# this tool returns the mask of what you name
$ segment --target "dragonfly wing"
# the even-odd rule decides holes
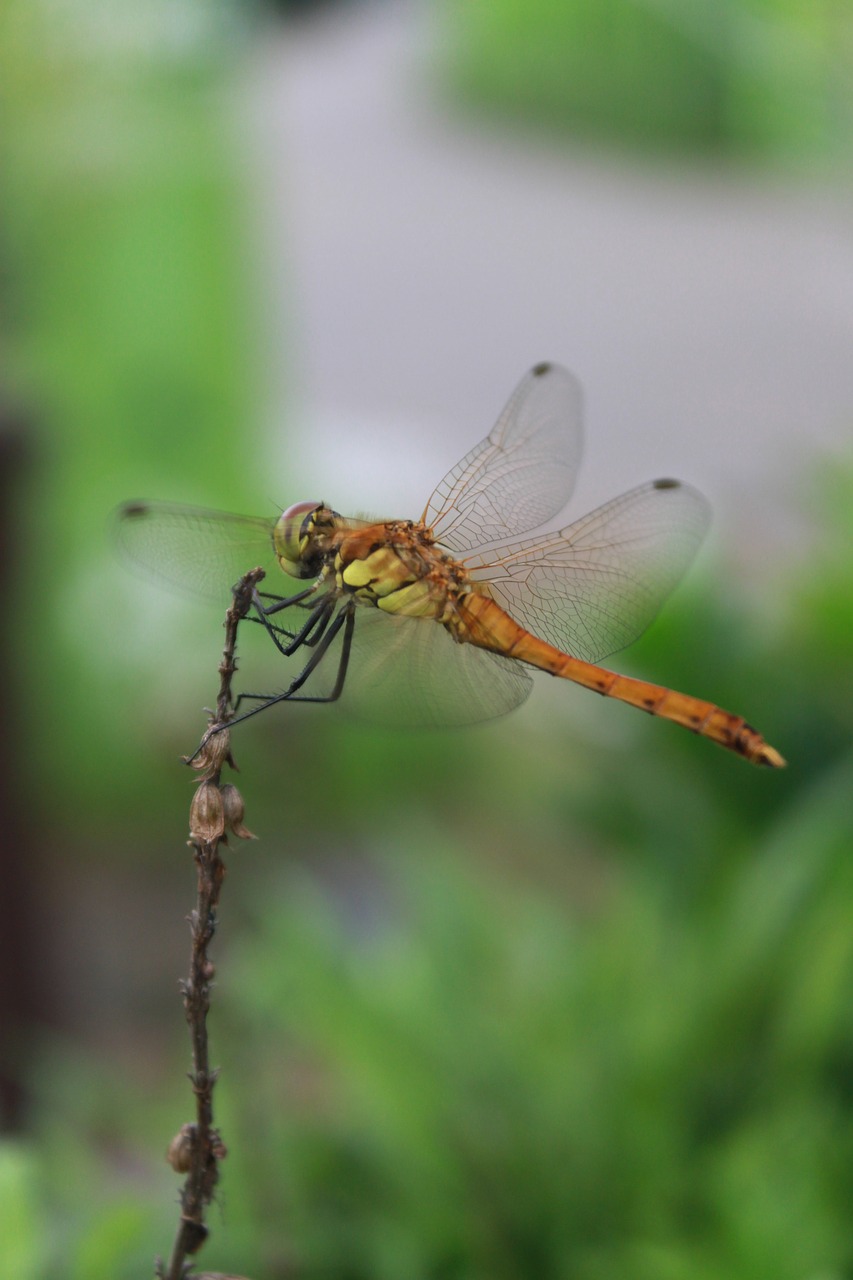
[[[539,364],[529,371],[513,394],[491,433],[453,468],[433,492],[422,519],[433,530],[437,540],[452,551],[461,552],[538,528],[562,510],[572,493],[582,450],[581,393],[579,384],[569,372],[557,364]]]
[[[532,688],[531,674],[519,663],[454,641],[441,625],[429,619],[415,619],[389,615],[370,605],[357,606],[351,654],[340,704],[345,712],[371,724],[393,728],[438,728],[470,724],[500,716],[523,702]],[[298,695],[325,698],[333,688],[340,664],[343,635],[341,631]],[[291,679],[311,656],[307,648],[285,661]]]
[[[595,663],[632,643],[645,630],[692,560],[707,530],[711,512],[705,498],[692,488],[670,480],[658,480],[639,487],[611,501],[561,531],[490,550],[466,561],[473,580],[488,584],[490,595],[522,626],[559,649]]]
[[[500,716],[525,701],[532,687],[531,674],[519,663],[455,641],[441,625],[430,619],[391,617],[374,608],[365,607],[358,610],[352,660],[342,705],[363,720],[389,727],[446,727],[470,724]]]
[[[268,570],[272,578],[262,589],[277,591],[292,579],[283,576],[273,549],[272,534],[276,519],[245,517],[188,506],[139,501],[126,503],[116,512],[115,533],[120,552],[136,567],[141,567],[147,575],[188,593],[227,603],[231,589],[241,576],[258,565]]]

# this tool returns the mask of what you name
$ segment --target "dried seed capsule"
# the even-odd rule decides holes
[[[203,780],[198,786],[193,797],[190,813],[190,841],[196,844],[210,844],[220,839],[225,833],[225,816],[222,796],[219,786],[210,780]]]
[[[171,1141],[167,1150],[166,1160],[176,1172],[183,1173],[189,1171],[196,1131],[196,1125],[189,1123],[185,1123]]]
[[[252,839],[256,838],[254,834],[246,828],[243,822],[245,808],[242,795],[236,785],[228,783],[222,786],[220,790],[224,809],[225,824],[232,833],[242,839]]]
[[[196,754],[188,761],[193,769],[209,777],[219,772],[225,762],[230,762],[230,732],[226,727],[215,732],[208,732]]]

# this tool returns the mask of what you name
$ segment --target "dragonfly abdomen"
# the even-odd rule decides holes
[[[529,664],[560,678],[568,679],[604,696],[611,697],[682,726],[758,764],[781,768],[786,762],[744,719],[709,702],[670,689],[616,673],[563,652],[522,628],[495,602],[486,596],[473,592],[466,594],[460,608],[467,634],[460,634],[459,638]]]

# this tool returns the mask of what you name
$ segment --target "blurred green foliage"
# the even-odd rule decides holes
[[[853,703],[845,645],[853,591],[853,472],[834,467],[815,494],[826,521],[777,600],[772,630],[727,598],[687,601],[643,642],[642,665],[673,677],[705,667],[705,689],[724,683],[731,704],[748,710],[792,761],[786,773],[762,772],[682,731],[580,694],[599,716],[614,710],[635,736],[597,741],[567,716],[433,741],[329,730],[312,737],[307,713],[283,736],[266,716],[270,746],[243,744],[244,792],[253,797],[269,786],[263,845],[232,851],[229,892],[242,896],[243,929],[229,928],[213,1024],[216,1059],[227,1066],[217,1090],[217,1114],[230,1148],[206,1263],[256,1276],[513,1278],[525,1276],[800,1280],[807,1276],[847,1277],[853,1264],[849,1211],[853,1189],[853,861]],[[97,1068],[47,1049],[38,1118],[49,1176],[42,1189],[65,1257],[86,1258],[78,1274],[130,1278],[146,1239],[169,1242],[161,1175],[132,1165],[180,1124],[163,1103],[140,1104],[140,1082],[103,1080]],[[134,1196],[104,1169],[128,1169]]]
[[[556,129],[651,150],[764,154],[791,161],[849,158],[853,113],[851,86],[851,12],[849,6],[798,0],[494,0],[486,6],[446,2],[439,7],[445,31],[445,65],[451,83],[470,102]]]
[[[22,1144],[3,1140],[0,1144],[0,1250],[9,1273],[22,1280],[38,1280],[47,1254],[42,1231],[40,1192],[34,1152]]]
[[[103,785],[128,730],[114,715],[116,691],[129,689],[129,677],[114,665],[121,611],[107,521],[118,501],[135,496],[229,497],[239,504],[243,470],[252,457],[253,363],[250,354],[249,286],[235,137],[230,137],[225,92],[240,37],[229,4],[184,0],[174,6],[11,0],[0,9],[0,75],[4,96],[4,127],[0,139],[4,194],[0,210],[0,264],[3,280],[4,402],[17,404],[26,421],[30,463],[17,502],[19,579],[38,583],[38,600],[19,614],[17,633],[23,668],[32,675],[25,697],[35,741],[82,733],[86,749],[66,754],[55,776],[57,802],[102,805],[108,793],[122,806],[121,768],[114,770],[114,788]]]
[[[282,1274],[292,1254],[309,1273],[338,1277],[399,1276],[750,1277],[846,1276],[853,1265],[849,1212],[853,1183],[853,936],[848,925],[853,897],[853,701],[847,649],[853,586],[853,472],[835,468],[815,488],[821,529],[777,601],[773,629],[730,602],[692,599],[642,643],[642,668],[690,686],[697,672],[755,717],[792,759],[787,775],[762,774],[661,724],[639,720],[638,741],[595,746],[548,722],[459,753],[457,781],[426,754],[410,772],[389,752],[366,760],[363,738],[324,775],[345,786],[342,809],[297,820],[315,849],[282,871],[277,894],[266,883],[228,978],[238,1061],[222,1089],[229,1129],[244,1135],[229,1175],[246,1216],[233,1259],[253,1258],[261,1274]],[[401,785],[400,805],[370,805],[380,778]]]
[[[848,766],[805,805],[795,840],[774,830],[729,888],[728,897],[678,912],[641,867],[614,877],[595,869],[595,892],[526,883],[518,873],[471,876],[466,847],[432,839],[387,852],[374,867],[387,895],[387,909],[366,928],[353,890],[335,904],[293,875],[283,878],[281,904],[260,909],[258,936],[247,944],[237,985],[244,1011],[242,1076],[264,1055],[248,1092],[229,1082],[230,1124],[249,1137],[232,1172],[253,1222],[248,1236],[273,1255],[282,1235],[265,1208],[264,1188],[276,1187],[288,1220],[288,1242],[310,1271],[329,1276],[800,1276],[848,1264],[853,1127],[849,1115],[851,941],[847,921],[851,888]],[[830,816],[833,839],[819,841],[809,820],[820,828]]]

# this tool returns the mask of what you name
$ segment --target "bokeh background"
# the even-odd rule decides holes
[[[236,743],[249,824],[262,839],[232,850],[221,915],[212,1031],[219,1119],[229,1148],[204,1265],[255,1277],[636,1280],[848,1280],[853,1274],[853,673],[853,357],[853,18],[847,5],[795,0],[518,0],[250,5],[231,0],[7,0],[0,13],[3,185],[0,238],[3,643],[0,1255],[16,1280],[140,1276],[171,1246],[178,1183],[162,1152],[191,1111],[178,976],[185,971],[195,874],[185,842],[190,786],[178,756],[195,745],[216,690],[222,610],[165,592],[128,572],[111,548],[110,512],[123,498],[154,497],[264,514],[306,497],[381,516],[416,515],[443,472],[487,431],[524,369],[541,358],[568,363],[586,387],[588,444],[575,513],[655,475],[677,474],[707,492],[717,514],[710,544],[658,623],[617,665],[743,712],[791,762],[784,774],[762,773],[675,728],[545,679],[513,718],[458,734],[380,735],[325,709],[280,708],[244,726]],[[263,636],[244,638],[243,687],[278,683]]]

